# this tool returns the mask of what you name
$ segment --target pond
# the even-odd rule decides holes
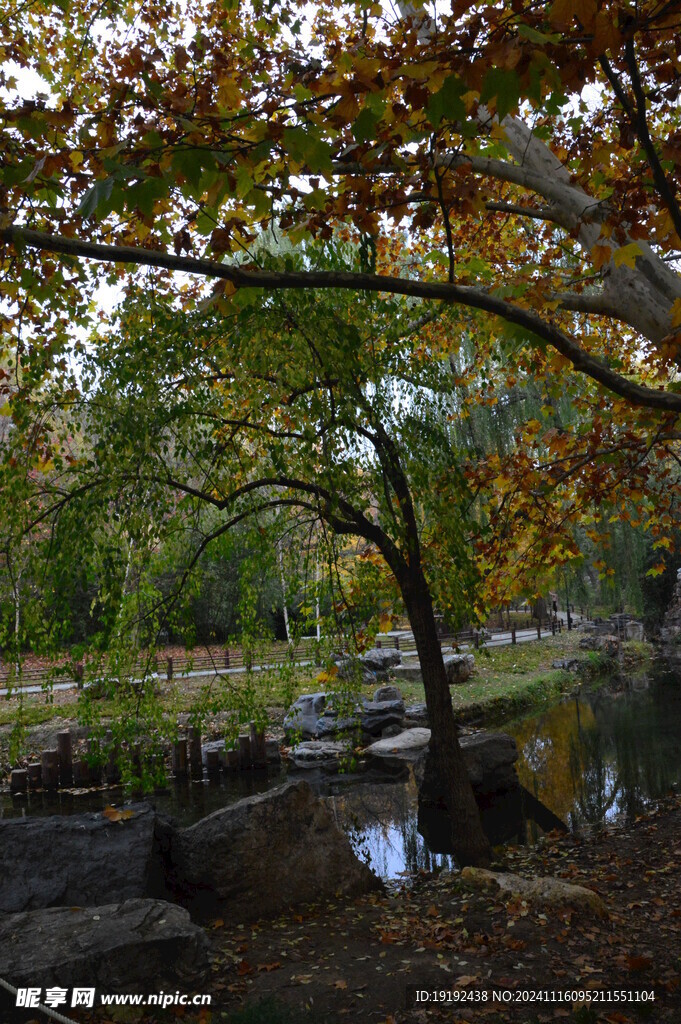
[[[630,820],[681,782],[681,672],[662,663],[649,673],[629,676],[615,693],[607,687],[581,692],[578,696],[529,715],[501,727],[516,739],[519,753],[518,772],[522,785],[572,829],[596,827],[619,816]],[[347,833],[356,851],[381,877],[392,880],[441,867],[455,867],[453,860],[419,832],[417,783],[410,767],[399,773],[376,772],[329,776],[319,772],[299,772],[327,802],[339,826]],[[188,782],[153,796],[151,802],[183,826],[243,797],[269,789],[287,779],[284,770],[221,774],[219,783]],[[29,806],[5,796],[0,813],[5,816],[80,812],[123,801],[122,792],[107,790],[78,796],[68,793],[31,795]],[[518,820],[517,827],[508,828],[508,808],[489,808],[486,823],[495,828],[500,814],[505,832],[520,841],[535,841],[540,831],[534,822]]]

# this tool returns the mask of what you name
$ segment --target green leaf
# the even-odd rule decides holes
[[[294,160],[307,166],[311,172],[330,172],[332,168],[332,150],[329,144],[312,130],[301,126],[286,128],[282,134],[282,145]]]
[[[485,102],[496,97],[497,112],[500,119],[517,107],[520,94],[520,84],[518,75],[513,71],[494,68],[488,71],[485,77],[481,93],[481,101]]]
[[[97,181],[86,193],[77,209],[76,213],[85,219],[87,219],[93,215],[99,205],[109,199],[114,183],[114,177],[110,177]]]
[[[426,109],[427,116],[433,126],[437,127],[442,119],[445,118],[450,121],[462,121],[466,119],[466,109],[460,97],[468,90],[465,84],[455,75],[450,75],[444,82],[440,90],[431,97]]]

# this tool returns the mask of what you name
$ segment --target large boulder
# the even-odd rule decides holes
[[[384,674],[389,672],[393,668],[401,663],[402,657],[401,652],[394,648],[372,648],[361,655],[360,659],[363,665],[369,670],[377,674]]]
[[[172,880],[176,898],[199,917],[214,917],[221,913],[227,914],[232,923],[280,914],[296,905],[326,899],[337,894],[356,895],[381,887],[381,883],[355,855],[346,836],[339,831],[326,805],[316,797],[307,783],[301,780],[288,783],[266,793],[247,798],[214,813],[172,837],[170,852]]]
[[[50,908],[0,917],[0,976],[16,986],[71,988],[75,986],[95,987],[107,992],[143,993],[180,987],[197,990],[209,969],[209,944],[203,929],[192,923],[188,912],[184,908],[155,899],[134,899],[97,907]]]
[[[538,911],[552,911],[566,907],[573,909],[588,917],[608,918],[608,912],[601,898],[589,888],[565,882],[550,876],[526,878],[514,874],[495,872],[480,868],[466,867],[461,871],[461,880],[475,888],[498,893],[504,900],[520,899],[525,901]]]
[[[470,677],[473,671],[475,663],[474,655],[463,653],[444,654],[443,658],[447,680],[450,685],[459,684],[467,681]]]
[[[127,808],[121,820],[111,820],[102,813],[89,813],[81,815],[16,818],[0,820],[0,912],[9,914],[51,907],[100,905],[149,895],[161,870],[155,836],[155,813],[147,804]]]
[[[365,685],[375,685],[377,678],[376,674],[367,667],[359,658],[351,657],[343,657],[336,662],[337,672],[337,679],[342,682]]]
[[[518,753],[515,741],[511,736],[501,733],[478,732],[459,736],[459,742],[473,790],[478,800],[518,790],[519,782],[515,767]],[[415,766],[417,781],[421,783],[427,768],[427,751],[425,751]],[[431,735],[429,730],[417,729],[408,731]]]
[[[304,740],[313,738],[317,733],[317,723],[326,706],[327,696],[325,692],[312,693],[299,696],[290,708],[284,720],[283,726],[287,739],[296,736]]]
[[[473,789],[478,798],[517,789],[519,784],[515,766],[518,756],[517,746],[513,737],[503,733],[478,732],[460,736],[459,741]]]

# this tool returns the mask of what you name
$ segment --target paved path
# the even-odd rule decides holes
[[[216,668],[210,671],[204,669],[188,671],[176,671],[175,677],[185,679],[244,674],[244,668],[239,666],[232,668]],[[403,652],[407,656],[416,656],[412,634],[408,631],[395,631],[385,635],[386,637],[399,638],[401,649],[408,648]],[[512,644],[512,636],[510,631],[495,632],[488,642],[481,642],[480,646],[494,647]],[[538,640],[536,627],[516,630],[516,644],[524,643]],[[42,685],[38,683],[20,687],[22,694],[38,694],[45,691]],[[49,692],[70,690],[76,688],[75,682],[63,682],[54,684],[49,688]],[[279,666],[281,662],[251,666],[253,671],[271,670]],[[7,696],[9,692],[16,694],[19,688],[0,688],[0,697]],[[302,667],[314,664],[310,658],[295,663]],[[557,613],[566,628],[567,616],[565,612]],[[165,680],[165,676],[158,673],[152,673],[149,678]],[[551,636],[551,632],[543,629],[541,639]],[[449,649],[451,645],[447,643],[445,649]],[[94,683],[87,683],[86,688]]]

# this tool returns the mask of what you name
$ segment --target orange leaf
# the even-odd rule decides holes
[[[117,809],[110,805],[103,810],[102,814],[111,822],[121,822],[129,819],[135,816],[135,812],[131,810],[126,810],[122,811]]]

